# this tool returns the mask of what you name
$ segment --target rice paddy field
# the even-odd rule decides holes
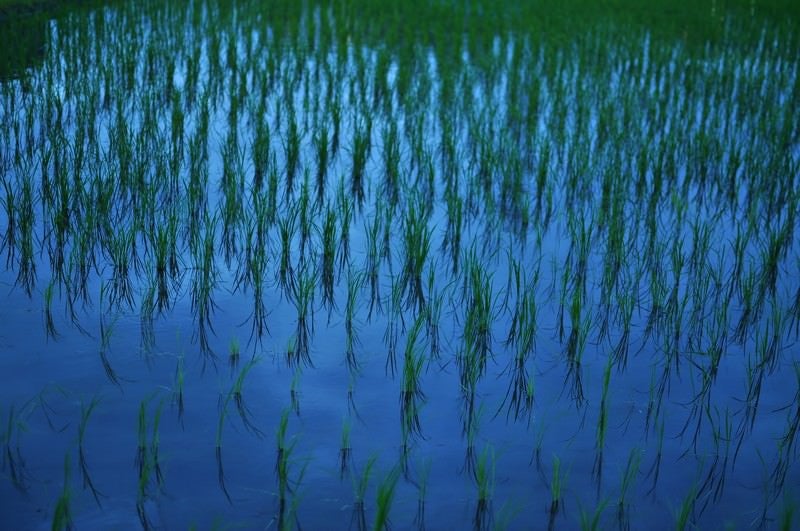
[[[788,529],[800,526],[800,219],[800,7],[784,1],[510,1],[142,0],[3,11],[0,21],[0,289],[0,529],[15,529]]]

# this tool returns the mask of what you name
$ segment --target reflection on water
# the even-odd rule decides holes
[[[458,7],[444,15],[432,6],[379,15],[333,6],[208,1],[124,5],[68,14],[42,26],[42,56],[0,86],[3,282],[8,288],[0,372],[9,376],[0,397],[7,423],[1,496],[17,509],[10,526],[29,527],[61,518],[66,503],[77,525],[184,528],[193,523],[363,528],[387,515],[396,526],[573,527],[597,514],[602,526],[638,527],[646,522],[763,525],[789,512],[796,467],[800,366],[793,350],[800,331],[800,258],[797,240],[800,76],[790,28],[768,33],[757,20],[726,19],[706,46],[609,20],[557,35],[521,29],[519,21],[489,18],[483,28]]]

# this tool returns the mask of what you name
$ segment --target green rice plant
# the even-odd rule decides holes
[[[293,527],[300,527],[297,518],[297,508],[300,498],[296,492],[301,483],[308,465],[308,460],[304,463],[293,483],[290,481],[290,466],[292,463],[291,456],[294,450],[296,443],[294,439],[282,455],[277,467],[279,504],[278,517],[278,528],[287,530]],[[288,499],[288,494],[293,494],[288,514],[286,511],[286,503]],[[294,526],[292,526],[292,520],[294,520]]]
[[[84,489],[88,488],[92,494],[99,508],[101,506],[100,499],[101,493],[97,490],[92,482],[86,457],[85,444],[85,438],[86,430],[90,416],[95,408],[100,402],[100,398],[94,397],[88,405],[81,403],[81,419],[78,428],[78,449],[79,465],[83,481],[83,485]]]
[[[316,149],[317,163],[316,181],[317,199],[319,201],[323,198],[324,194],[325,180],[329,164],[329,144],[328,131],[324,124],[317,124],[314,135],[313,142]]]
[[[137,448],[135,460],[138,481],[136,506],[139,519],[143,529],[151,529],[152,525],[146,512],[145,501],[151,496],[150,487],[154,479],[158,488],[163,488],[163,474],[159,458],[159,451],[160,443],[159,430],[161,414],[163,407],[163,400],[158,403],[153,419],[152,439],[149,446],[147,440],[147,405],[153,397],[147,397],[140,402],[137,427]]]
[[[287,362],[292,366],[305,365],[314,367],[310,355],[310,340],[313,334],[313,308],[314,294],[316,287],[316,279],[313,271],[302,270],[299,274],[293,300],[297,315],[296,320],[296,330],[294,335],[295,349],[292,356],[287,356]]]
[[[478,491],[476,511],[474,517],[474,529],[488,529],[492,521],[492,511],[491,507],[495,484],[495,454],[493,448],[488,444],[481,453],[477,460],[475,468],[475,479]]]
[[[17,245],[16,244],[16,236],[18,223],[16,214],[17,210],[16,205],[16,195],[10,179],[3,179],[5,195],[2,199],[2,203],[4,208],[6,221],[6,226],[2,241],[0,245],[0,253],[5,247],[7,250],[6,268],[10,266],[15,257]]]
[[[353,510],[350,528],[354,527],[360,531],[366,530],[365,497],[370,478],[371,473],[377,458],[376,456],[370,456],[360,474],[352,476],[354,493]]]
[[[676,531],[684,531],[689,527],[691,519],[693,518],[694,507],[697,499],[697,489],[696,485],[692,485],[686,495],[683,499],[680,505],[675,512],[676,525],[675,523]]]
[[[397,124],[393,121],[389,121],[383,131],[383,153],[384,175],[384,188],[390,204],[396,204],[399,197],[399,187],[401,156]]]
[[[252,159],[254,170],[253,184],[256,191],[260,190],[270,169],[270,161],[274,160],[271,156],[271,134],[268,121],[266,118],[267,113],[262,101],[256,114],[262,118],[256,120],[254,131],[254,139],[252,143]]]
[[[281,413],[281,415],[276,433],[277,450],[276,453],[276,471],[279,463],[283,458],[283,455],[289,446],[289,441],[287,441],[287,436],[288,424],[290,409],[286,407]]]
[[[207,357],[215,357],[208,340],[208,331],[214,332],[212,320],[214,312],[217,307],[213,295],[217,286],[218,274],[215,258],[215,236],[217,221],[217,216],[210,217],[206,216],[203,226],[203,234],[197,238],[197,243],[192,250],[193,260],[193,276],[191,284],[191,307],[196,320],[197,328],[196,336],[199,341],[200,350]]]
[[[286,164],[286,178],[287,190],[290,195],[293,191],[293,183],[300,166],[300,153],[302,137],[299,131],[296,114],[293,107],[290,104],[289,108],[287,132],[284,141],[284,148]]]
[[[339,264],[340,273],[348,267],[350,263],[350,227],[354,217],[353,206],[353,200],[346,191],[343,178],[339,183],[337,191],[336,208],[338,212],[339,226],[339,244],[338,248]]]
[[[286,290],[294,289],[293,283],[294,279],[294,275],[291,258],[292,252],[292,243],[296,230],[296,215],[293,211],[285,217],[278,220],[278,224],[281,248],[279,263],[279,280],[282,287]]]
[[[633,448],[630,453],[628,459],[621,481],[619,498],[617,504],[617,520],[621,528],[630,528],[629,507],[628,494],[638,475],[641,462],[642,452],[639,448]]]
[[[54,531],[69,530],[73,528],[73,522],[71,504],[72,493],[70,487],[70,463],[69,454],[66,454],[64,462],[64,481],[61,493],[57,500],[54,512],[51,528]]]
[[[428,270],[428,286],[427,291],[429,295],[425,307],[424,313],[427,339],[431,356],[434,359],[438,358],[441,352],[440,326],[443,308],[446,292],[443,290],[437,291],[435,287],[435,277],[434,268]]]
[[[139,314],[140,316],[140,339],[142,350],[146,353],[150,353],[155,345],[154,314],[156,303],[155,299],[156,295],[156,287],[154,283],[150,281],[146,290],[141,298]]]
[[[495,300],[492,291],[492,276],[478,258],[476,247],[473,245],[468,254],[464,259],[465,266],[464,285],[463,292],[466,296],[467,309],[464,324],[464,339],[468,352],[474,354],[474,369],[477,377],[482,376],[485,370],[487,359],[491,356],[492,348],[492,327]]]
[[[404,263],[400,281],[406,297],[406,303],[409,307],[416,306],[419,312],[423,310],[425,303],[424,289],[422,280],[423,270],[427,261],[431,243],[432,234],[427,225],[427,212],[421,198],[417,197],[414,201],[407,206],[403,223]]]
[[[251,414],[244,401],[243,391],[244,381],[246,377],[256,364],[260,362],[261,357],[255,355],[243,366],[236,379],[230,393],[243,424],[248,431],[259,437],[263,437],[263,433],[256,427],[251,418]]]
[[[127,229],[123,227],[119,231],[112,235],[110,240],[107,244],[109,254],[113,267],[113,273],[110,286],[109,299],[110,304],[118,306],[125,303],[129,308],[133,308],[134,294],[133,287],[130,277],[131,270],[135,267],[134,242],[136,233],[132,227]]]
[[[553,470],[550,484],[551,498],[549,509],[549,523],[548,528],[552,529],[554,525],[556,516],[563,508],[563,490],[566,477],[562,475],[560,459],[554,455],[553,458]]]
[[[475,398],[472,394],[465,398],[465,402],[462,414],[462,435],[466,440],[465,457],[461,472],[465,472],[475,476],[477,463],[476,442],[480,429],[484,411],[484,406],[482,403],[475,407]]]
[[[796,503],[790,499],[786,494],[784,500],[783,507],[780,518],[780,527],[781,531],[789,531],[793,528],[794,516],[797,509]]]
[[[15,207],[18,211],[16,217],[16,222],[18,226],[19,240],[19,259],[17,264],[18,270],[16,284],[21,284],[26,294],[30,297],[33,291],[36,280],[36,264],[34,248],[34,237],[35,217],[33,207],[32,187],[28,176],[23,176],[21,190]]]
[[[389,516],[392,504],[394,499],[395,491],[400,474],[399,468],[394,468],[378,483],[376,498],[376,509],[375,518],[373,526],[373,531],[380,531],[389,528]]]
[[[350,173],[351,187],[351,191],[355,199],[356,204],[360,207],[363,203],[365,196],[364,183],[364,179],[366,172],[366,167],[371,148],[372,120],[368,115],[359,120],[354,118],[353,131],[353,136],[351,148],[351,168]]]
[[[619,296],[618,301],[619,312],[621,317],[622,332],[611,352],[611,355],[619,371],[624,371],[627,363],[631,337],[633,311],[635,302],[633,293],[625,293]]]
[[[304,178],[301,186],[300,195],[297,204],[298,215],[299,219],[300,241],[300,259],[302,265],[306,255],[305,251],[307,242],[311,239],[312,228],[316,228],[314,224],[314,220],[312,210],[308,169],[304,173]]]
[[[355,347],[358,343],[358,339],[354,325],[354,320],[356,309],[357,298],[362,287],[364,278],[362,272],[355,273],[351,270],[348,270],[347,281],[347,296],[344,315],[345,333],[345,358],[347,366],[351,373],[356,373],[361,369],[355,354]]]
[[[335,211],[329,206],[327,209],[323,226],[323,234],[321,264],[321,274],[322,296],[323,304],[328,306],[329,312],[335,307],[334,294],[334,273],[336,253],[336,226],[337,216]]]
[[[583,508],[580,509],[580,525],[582,531],[596,531],[601,528],[600,525],[600,519],[604,511],[608,504],[608,499],[604,499],[599,502],[594,511],[591,515],[585,512]]]
[[[378,204],[371,223],[365,221],[364,228],[364,232],[366,239],[365,247],[366,253],[364,271],[370,285],[370,302],[368,314],[370,320],[376,305],[379,312],[381,311],[380,282],[378,281],[380,264],[379,237],[381,231],[383,219],[381,213],[382,207]]]
[[[332,96],[330,103],[330,115],[332,124],[331,145],[330,150],[332,158],[335,158],[338,152],[340,141],[342,109],[341,98],[337,95]]]
[[[527,368],[528,359],[534,353],[536,336],[538,331],[537,318],[537,308],[535,288],[538,281],[539,271],[538,266],[531,282],[522,287],[519,275],[519,267],[515,271],[517,300],[512,313],[511,324],[506,341],[507,345],[515,347],[515,354],[505,370],[510,376],[509,385],[504,398],[497,411],[496,416],[508,402],[507,420],[513,410],[515,420],[519,419],[520,415],[526,414],[529,421],[534,405],[534,391],[533,378],[528,375]]]

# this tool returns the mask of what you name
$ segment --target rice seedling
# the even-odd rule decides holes
[[[405,255],[403,269],[400,281],[402,290],[405,294],[407,306],[412,307],[416,306],[419,312],[423,310],[425,303],[425,297],[422,279],[423,269],[427,261],[430,248],[431,232],[427,225],[427,214],[420,198],[407,206],[406,216],[403,221],[403,238]]]
[[[319,124],[315,129],[315,133],[313,141],[316,149],[317,160],[316,183],[317,201],[320,201],[324,195],[325,187],[325,179],[329,164],[329,141],[327,128],[323,124]]]
[[[638,448],[634,448],[630,452],[620,485],[620,493],[617,504],[617,520],[621,528],[630,529],[630,523],[628,493],[634,483],[639,472],[639,468],[641,463],[642,451]]]
[[[701,470],[685,526],[705,527],[728,518],[735,526],[782,521],[777,499],[789,491],[796,455],[794,389],[783,370],[800,327],[800,289],[791,273],[797,252],[797,148],[800,83],[794,44],[797,24],[788,8],[769,9],[747,1],[721,7],[672,6],[669,24],[656,17],[625,25],[622,8],[600,9],[580,0],[557,6],[550,0],[535,9],[510,2],[386,7],[361,0],[328,5],[197,0],[179,8],[158,3],[55,14],[40,33],[48,42],[9,78],[4,66],[22,53],[0,58],[0,249],[5,258],[11,324],[0,339],[12,347],[31,318],[24,308],[39,284],[39,311],[31,312],[45,339],[64,340],[73,356],[6,360],[13,379],[41,363],[79,386],[92,386],[96,374],[74,372],[84,343],[97,330],[101,361],[109,381],[123,387],[113,353],[130,351],[130,322],[137,320],[147,373],[125,363],[137,383],[125,391],[141,406],[143,434],[137,441],[137,510],[143,527],[156,527],[153,499],[162,488],[157,405],[148,393],[164,360],[156,351],[164,327],[179,326],[190,313],[191,341],[207,362],[222,347],[234,372],[220,399],[216,446],[219,483],[229,501],[222,465],[221,438],[232,401],[249,432],[258,424],[242,393],[255,361],[241,360],[240,337],[216,345],[215,331],[242,313],[259,348],[276,326],[291,373],[272,374],[290,390],[290,410],[299,415],[300,369],[311,366],[311,343],[326,346],[341,331],[346,373],[320,351],[311,383],[348,378],[347,417],[339,441],[310,438],[312,452],[349,450],[353,416],[372,429],[386,398],[375,389],[398,375],[401,459],[397,467],[413,485],[408,463],[414,451],[436,459],[453,449],[454,439],[436,428],[421,434],[422,408],[433,420],[460,408],[466,468],[475,480],[494,460],[475,450],[479,433],[486,449],[512,436],[536,415],[559,418],[556,433],[537,425],[531,462],[540,470],[545,431],[567,446],[563,461],[595,444],[595,478],[583,468],[574,486],[599,485],[612,453],[623,458],[616,523],[601,499],[579,518],[565,509],[563,492],[549,500],[552,514],[585,528],[641,526],[642,517],[669,517],[662,491],[694,466]],[[283,460],[276,463],[278,511],[270,525],[295,528],[304,515],[296,487],[303,463],[283,420]],[[27,423],[35,405],[14,411],[4,442],[4,468],[12,483],[31,484],[21,457],[29,459]],[[57,443],[62,421],[79,427],[79,448],[94,449],[90,402],[68,413],[40,407]],[[420,488],[419,525],[465,527],[474,513],[440,515],[441,490]],[[763,496],[741,498],[742,475],[762,457],[764,461]],[[183,426],[187,370],[179,356],[170,389]],[[328,483],[314,480],[308,514],[326,511]],[[311,435],[328,401],[304,403],[304,422]],[[551,384],[554,370],[565,378],[562,390],[578,408],[564,413]],[[647,496],[635,496],[641,457],[649,453]],[[183,520],[180,504],[159,498],[165,521]],[[352,522],[365,530],[366,478]],[[514,510],[510,501],[485,524],[502,528]],[[519,483],[522,469],[512,451],[504,478]],[[507,418],[479,432],[481,409]],[[600,397],[596,420],[586,423],[585,397]],[[386,348],[385,375],[378,379],[370,361]],[[438,400],[450,384],[460,386],[457,405]],[[563,472],[555,462],[545,482],[562,489]],[[1,23],[0,40],[15,41],[20,29]],[[52,308],[61,301],[72,325],[62,326]],[[16,404],[19,386],[10,385],[0,400]],[[647,365],[653,373],[645,402],[634,396],[647,384]],[[777,452],[765,458],[763,442],[777,441]],[[201,404],[209,391],[202,385],[191,390]],[[629,412],[612,420],[611,401]],[[206,422],[184,427],[190,440]],[[22,512],[13,521],[30,528],[30,516]],[[318,307],[327,309],[327,323],[315,319]],[[240,520],[229,507],[220,521]],[[286,308],[297,316],[285,331]],[[445,476],[432,469],[431,488]],[[521,507],[527,522],[534,516],[530,506]],[[188,444],[189,457],[203,445]]]
[[[473,522],[475,529],[488,529],[492,523],[492,499],[494,491],[495,481],[495,456],[493,448],[488,444],[481,453],[477,460],[475,468],[475,479],[478,491],[476,509]]]
[[[423,316],[420,315],[408,332],[405,347],[400,399],[401,424],[409,434],[421,435],[421,427],[418,414],[420,407],[419,402],[425,399],[420,380],[425,359],[416,344],[423,324]]]
[[[398,468],[394,468],[380,481],[377,487],[375,521],[374,519],[373,530],[377,531],[389,528],[389,516],[392,504],[394,499],[396,486],[401,472]]]
[[[553,530],[555,523],[555,519],[559,512],[563,510],[563,490],[566,477],[562,475],[560,459],[554,455],[553,458],[553,470],[550,485],[551,500],[549,507],[549,518],[548,529]]]
[[[377,456],[371,456],[365,464],[360,474],[352,476],[354,493],[353,508],[350,527],[354,527],[360,531],[367,530],[365,506],[365,497],[371,474],[373,468],[377,459]]]
[[[73,521],[71,504],[72,494],[70,487],[70,463],[69,454],[66,454],[64,462],[64,481],[61,493],[58,498],[55,506],[51,529],[54,531],[68,530],[73,528]]]
[[[293,300],[296,312],[296,329],[294,337],[294,350],[287,353],[287,361],[289,365],[295,367],[301,364],[313,367],[310,352],[310,341],[313,334],[313,308],[314,294],[316,287],[316,280],[313,272],[304,270],[299,273]]]
[[[233,400],[242,423],[248,431],[259,437],[263,437],[263,433],[256,427],[251,418],[251,414],[244,401],[243,390],[245,378],[253,368],[262,359],[255,355],[243,366],[232,387],[230,394]]]
[[[334,298],[334,272],[336,253],[336,224],[337,216],[335,211],[329,206],[326,212],[323,227],[323,234],[321,264],[320,268],[321,272],[322,297],[323,305],[328,305],[329,315],[335,305]]]
[[[677,531],[682,531],[686,529],[690,526],[697,496],[696,486],[692,485],[680,505],[675,512],[675,518],[676,522],[675,527]]]
[[[278,520],[280,528],[284,528],[285,512],[285,506],[288,499],[288,494],[293,494],[295,489],[291,486],[289,477],[291,460],[292,455],[296,445],[296,439],[292,439],[291,443],[279,450],[279,456],[276,465],[276,469],[278,485],[279,516]],[[299,474],[296,484],[300,483],[305,472],[305,467],[304,465]]]
[[[582,531],[597,531],[600,527],[600,519],[608,504],[608,499],[604,499],[599,502],[594,511],[591,515],[581,508],[580,511],[580,526]]]
[[[345,183],[342,178],[337,189],[336,202],[336,210],[338,211],[339,229],[339,243],[337,253],[339,257],[339,270],[340,272],[348,268],[350,264],[350,245],[351,224],[354,218],[353,201],[346,192]]]
[[[352,374],[357,373],[360,367],[355,352],[355,347],[359,341],[354,325],[354,320],[356,309],[357,299],[362,287],[364,278],[361,273],[355,273],[349,269],[347,277],[347,296],[344,314],[344,321],[346,338],[345,339],[345,358],[348,368]]]
[[[780,518],[780,527],[781,531],[788,531],[792,529],[792,526],[796,509],[796,504],[791,500],[787,499],[784,500],[784,504],[782,512]]]
[[[364,180],[367,162],[371,148],[372,120],[367,115],[359,119],[354,118],[355,122],[352,127],[353,132],[353,136],[351,148],[351,168],[350,172],[351,190],[357,204],[360,208],[365,198]]]
[[[89,489],[98,506],[101,507],[100,498],[103,495],[96,489],[89,473],[88,463],[86,458],[85,443],[86,428],[90,417],[93,411],[100,402],[100,398],[94,397],[88,405],[81,403],[81,420],[78,429],[78,451],[79,465],[83,481],[83,485],[84,489]]]
[[[296,112],[291,102],[288,107],[287,129],[286,136],[284,140],[284,149],[286,164],[287,189],[290,194],[293,190],[293,182],[300,167],[300,156],[302,137],[299,129]]]

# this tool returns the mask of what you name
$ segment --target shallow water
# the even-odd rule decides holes
[[[2,528],[49,528],[66,479],[76,528],[360,527],[356,484],[375,456],[363,502],[366,528],[375,522],[379,482],[400,474],[389,513],[394,528],[576,528],[599,507],[601,527],[674,528],[684,501],[690,524],[702,528],[775,526],[796,502],[800,375],[796,346],[800,316],[800,248],[797,235],[800,121],[797,41],[791,23],[770,34],[760,20],[728,19],[704,46],[655,30],[603,21],[573,34],[540,34],[496,21],[448,39],[453,28],[423,8],[415,25],[389,16],[368,21],[349,10],[286,4],[224,6],[212,0],[77,10],[47,21],[44,57],[0,86],[0,160],[5,301],[0,313],[3,434]],[[526,293],[536,310],[529,349],[510,333]],[[289,487],[280,503],[277,430],[286,414]],[[334,223],[332,268],[325,264],[325,221],[329,211]],[[298,324],[304,280],[311,283],[307,329]],[[551,488],[556,461],[563,477],[562,499],[556,507]],[[359,135],[369,140],[361,178],[356,175]],[[479,465],[487,471],[488,503],[479,503]],[[144,467],[137,465],[140,411],[144,416]],[[417,282],[411,252],[427,236]],[[341,465],[343,426],[349,426],[350,457]],[[414,393],[406,387],[413,363],[422,363]],[[97,403],[80,438],[81,414],[94,398]],[[319,144],[328,146],[324,173],[320,171]],[[233,343],[242,350],[237,363],[228,360]]]

